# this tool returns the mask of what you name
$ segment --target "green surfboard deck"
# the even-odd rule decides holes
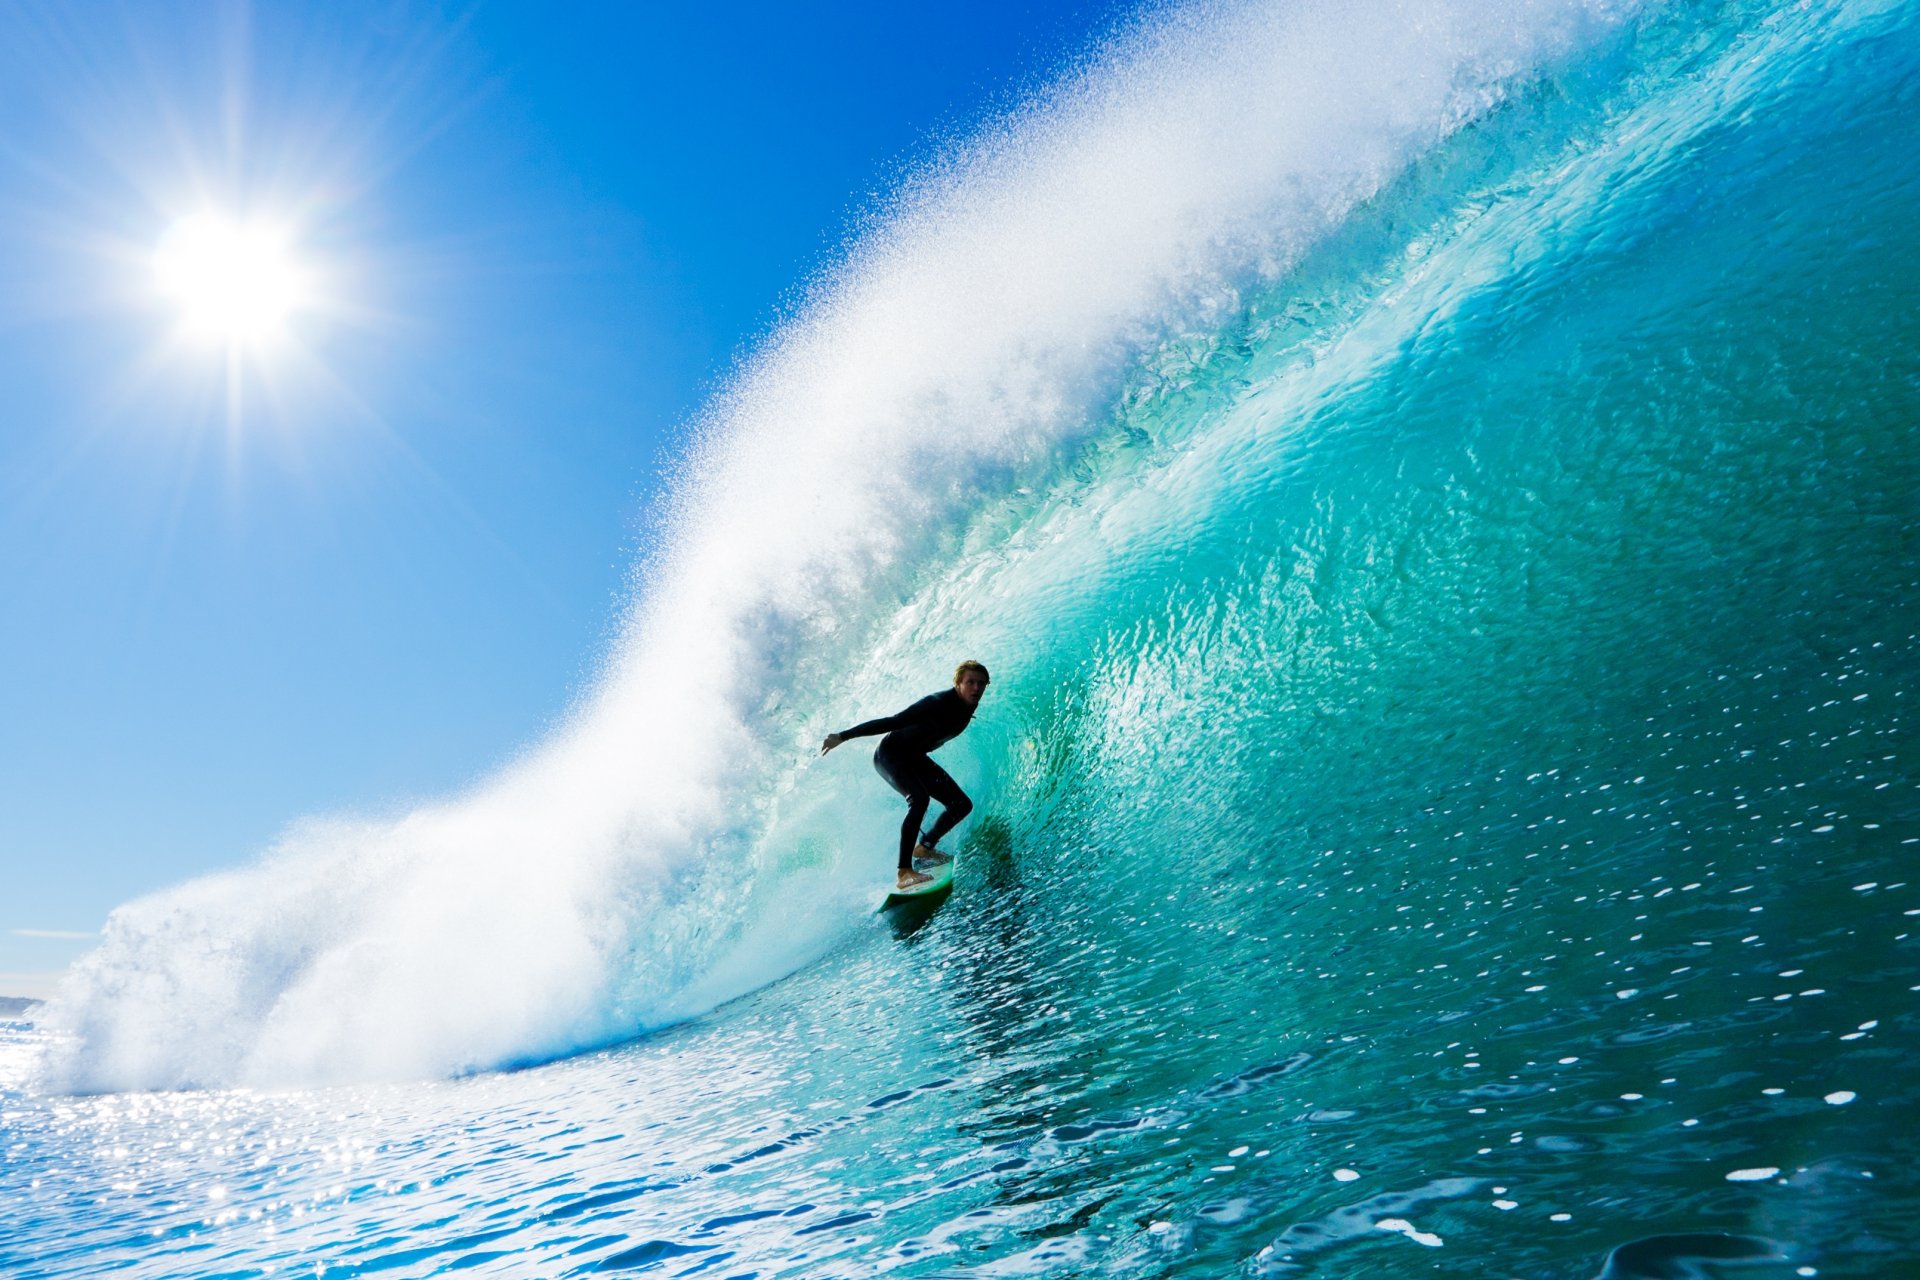
[[[891,890],[879,909],[883,912],[891,908],[917,904],[930,904],[938,900],[951,891],[956,861],[951,860],[929,872],[934,877],[930,882],[910,891]]]

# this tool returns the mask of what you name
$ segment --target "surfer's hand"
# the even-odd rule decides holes
[[[824,740],[820,753],[823,756],[844,742],[845,738],[837,733],[830,733]]]

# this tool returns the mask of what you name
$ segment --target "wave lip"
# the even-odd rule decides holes
[[[122,906],[46,1012],[62,1036],[45,1065],[51,1087],[82,1090],[291,1083],[446,1074],[563,1054],[698,1012],[805,963],[856,918],[861,840],[885,840],[869,789],[798,771],[819,726],[913,686],[944,657],[894,648],[877,668],[873,648],[912,625],[898,604],[948,534],[1018,477],[1039,476],[1095,428],[1128,362],[1174,334],[1211,332],[1238,314],[1246,289],[1277,278],[1419,157],[1630,16],[1630,7],[1597,0],[1192,6],[1146,19],[1078,73],[919,174],[699,421],[658,545],[637,576],[635,606],[595,690],[551,738],[469,793],[389,822],[307,822],[256,864]]]

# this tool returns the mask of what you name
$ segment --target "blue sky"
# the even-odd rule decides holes
[[[0,547],[0,994],[40,994],[120,900],[247,859],[303,814],[390,812],[473,781],[541,734],[585,687],[629,592],[634,551],[681,428],[735,360],[909,166],[1077,58],[1122,11],[1107,3],[993,1],[951,6],[575,5],[555,24],[552,6],[15,4],[0,16]],[[155,290],[154,255],[171,226],[204,211],[275,228],[311,285],[277,341],[238,348],[181,339],[179,308]]]

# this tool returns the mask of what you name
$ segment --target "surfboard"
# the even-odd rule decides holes
[[[916,863],[916,869],[924,871],[934,877],[928,882],[906,891],[890,888],[879,910],[884,911],[892,907],[918,903],[930,903],[951,890],[956,861],[950,860],[936,867],[927,868]]]

